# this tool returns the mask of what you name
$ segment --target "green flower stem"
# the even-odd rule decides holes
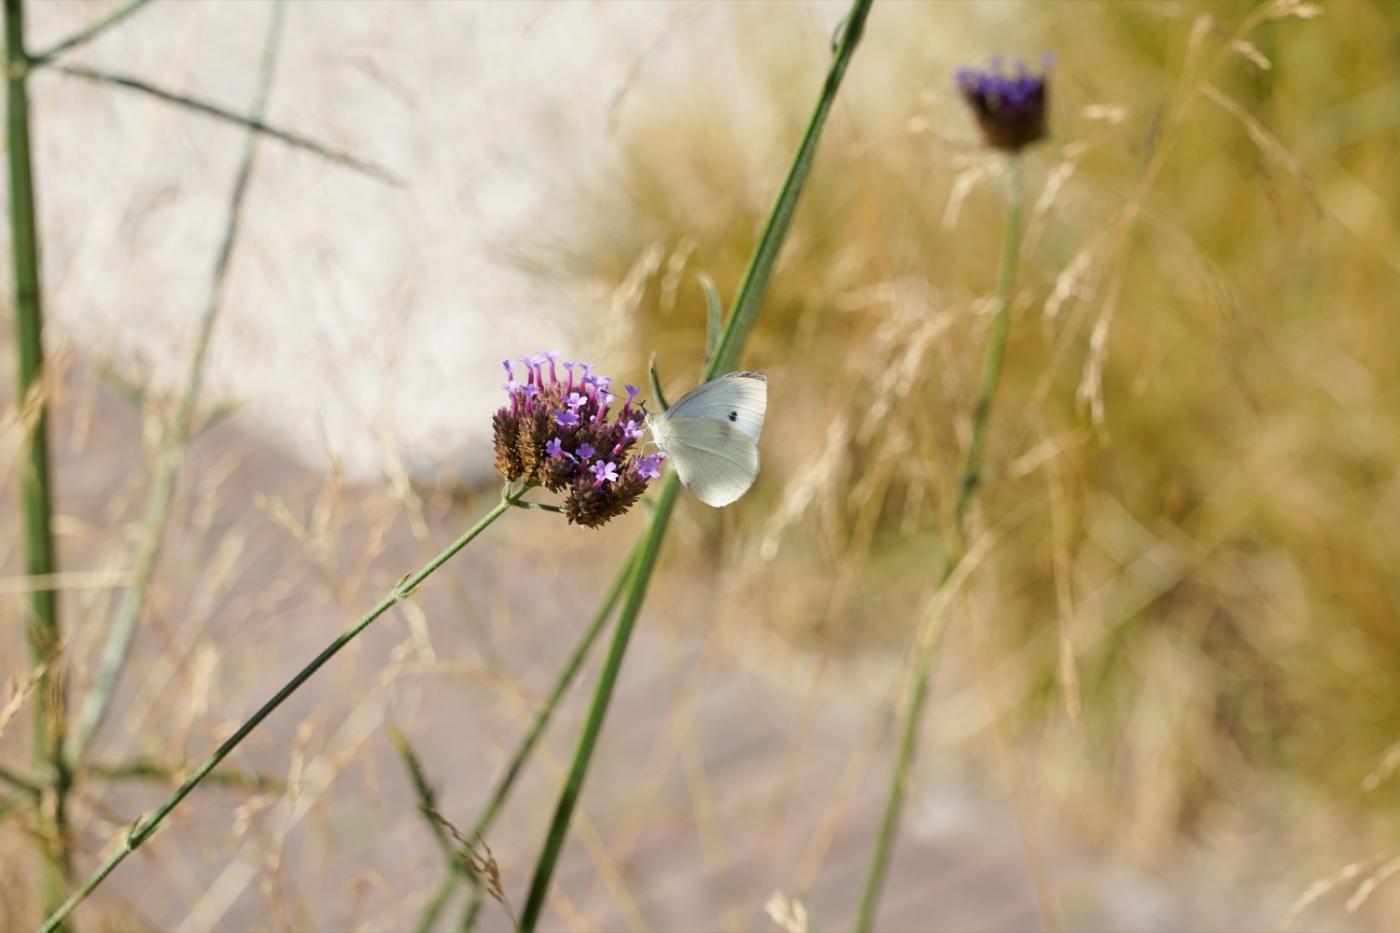
[[[6,136],[8,161],[18,387],[17,405],[28,427],[20,473],[20,494],[25,532],[24,547],[26,574],[47,579],[57,570],[53,539],[49,460],[47,406],[42,381],[44,366],[39,254],[27,89],[28,58],[24,45],[22,0],[4,0],[6,87]],[[45,787],[38,823],[43,860],[42,903],[46,912],[61,899],[68,862],[66,800],[71,778],[62,754],[66,704],[64,680],[55,657],[62,638],[55,590],[38,586],[30,592],[27,630],[32,662],[46,667],[37,682],[32,734],[32,755],[36,772]]]
[[[1020,245],[1023,192],[1021,164],[1018,156],[1010,158],[1008,198],[997,289],[997,307],[990,330],[974,412],[972,436],[962,468],[955,504],[953,532],[934,593],[940,593],[967,550],[966,513],[981,482],[983,454],[993,398],[999,381],[1009,326],[1009,311]],[[896,836],[909,772],[915,756],[929,684],[932,662],[945,627],[940,625],[918,646],[913,687],[908,700],[897,759],[893,769],[884,813],[864,888],[855,929],[860,933],[871,931]]]
[[[674,471],[668,471],[657,499],[656,508],[640,545],[640,552],[630,574],[625,601],[594,693],[594,697],[543,849],[538,859],[527,901],[520,922],[520,930],[527,933],[535,928],[546,898],[553,869],[566,837],[568,828],[602,725],[610,698],[620,672],[627,643],[641,607],[649,580],[660,552],[663,537],[680,488],[680,483]]]
[[[497,786],[466,837],[474,841],[488,832],[509,796],[517,779],[543,736],[561,700],[572,684],[613,613],[637,562],[640,545],[636,545],[625,560],[609,589],[560,672],[547,698],[537,713],[530,729],[521,741]],[[465,930],[473,929],[483,902],[483,890],[479,880],[472,874],[472,896],[459,928]],[[426,910],[419,926],[420,931],[429,930],[434,922]],[[451,884],[450,876],[445,883]]]
[[[675,471],[668,470],[647,528],[614,633],[557,807],[537,863],[520,922],[520,930],[529,933],[535,929],[549,892],[551,881],[622,665],[623,659],[655,565],[680,487]],[[815,108],[740,285],[726,329],[705,371],[705,381],[737,365],[757,314],[811,165],[820,135],[848,65],[859,42],[872,0],[854,0],[835,47],[833,58]]]
[[[173,809],[229,754],[274,711],[325,664],[372,623],[395,605],[411,597],[417,587],[513,506],[532,487],[527,485],[516,491],[503,490],[501,499],[483,518],[415,573],[407,576],[373,607],[303,668],[208,757],[152,815],[134,825],[121,844],[45,922],[40,933],[50,933],[57,929],[74,907],[88,896],[126,857],[149,838]]]
[[[127,4],[70,37],[30,56],[28,61],[32,65],[40,65],[76,47],[91,41],[146,6],[152,0],[130,0]]]
[[[246,135],[229,202],[221,243],[213,267],[208,294],[201,314],[181,396],[172,422],[165,432],[147,500],[141,536],[135,555],[130,581],[123,590],[98,659],[94,683],[80,707],[75,725],[63,750],[68,768],[77,771],[91,742],[103,724],[116,687],[125,668],[150,585],[156,570],[179,471],[189,441],[207,353],[222,304],[225,281],[236,243],[244,201],[255,162],[259,134],[250,128]],[[261,121],[272,85],[285,8],[281,2],[272,8],[252,102],[251,119]],[[131,12],[143,0],[122,9]]]

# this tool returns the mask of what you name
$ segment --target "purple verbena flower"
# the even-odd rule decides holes
[[[959,88],[976,118],[988,145],[1009,152],[1017,152],[1047,136],[1046,117],[1049,59],[1047,55],[1042,64],[1042,74],[1030,74],[1024,62],[1017,62],[1012,72],[1005,71],[999,59],[993,59],[986,69],[961,68],[954,75]]]
[[[631,508],[647,489],[650,481],[659,475],[660,456],[640,457],[638,445],[646,412],[638,389],[629,385],[626,405],[619,411],[609,411],[617,399],[608,391],[611,381],[606,375],[592,373],[592,364],[565,361],[560,374],[558,353],[535,354],[519,361],[527,370],[519,380],[511,361],[504,361],[510,402],[496,411],[493,421],[496,468],[508,482],[529,482],[561,495],[568,522],[596,528]]]

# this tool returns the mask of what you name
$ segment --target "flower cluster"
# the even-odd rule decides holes
[[[1042,74],[1030,74],[1024,62],[1017,62],[1013,74],[1005,74],[998,59],[994,59],[986,70],[963,68],[956,72],[956,81],[967,103],[974,113],[988,145],[1013,153],[1047,136],[1046,118],[1048,58],[1043,64]]]
[[[627,384],[625,400],[619,405],[608,377],[593,373],[591,363],[558,362],[558,353],[543,353],[521,360],[523,382],[511,361],[504,362],[509,403],[498,410],[493,419],[496,468],[507,481],[526,480],[565,495],[564,510],[569,522],[596,528],[630,508],[646,490],[650,480],[659,477],[664,454],[641,456],[632,450],[644,435],[645,403],[638,401],[639,389]]]

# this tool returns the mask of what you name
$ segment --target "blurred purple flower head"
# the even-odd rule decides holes
[[[977,120],[986,142],[991,147],[1014,153],[1047,136],[1046,113],[1048,93],[1048,70],[1052,60],[1048,55],[1042,60],[1041,74],[1030,74],[1025,63],[1019,60],[1009,73],[1003,68],[999,59],[993,59],[986,69],[962,68],[955,75],[958,86]]]
[[[509,380],[504,387],[510,400],[493,417],[496,468],[507,481],[528,480],[563,495],[565,514],[570,522],[596,528],[631,508],[659,473],[660,456],[638,457],[636,447],[643,433],[637,428],[645,414],[645,404],[635,400],[635,391],[630,390],[625,406],[610,414],[609,407],[616,399],[607,389],[611,382],[606,376],[590,374],[591,363],[557,362],[558,353],[532,355],[523,360],[526,381],[519,381],[509,360],[503,364]],[[602,453],[603,460],[587,463]]]

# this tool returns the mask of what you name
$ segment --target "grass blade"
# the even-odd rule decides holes
[[[668,470],[649,524],[643,536],[637,562],[569,772],[534,873],[519,927],[525,933],[535,930],[549,892],[552,877],[603,724],[631,634],[642,605],[680,487],[675,471]],[[730,318],[714,355],[709,361],[702,382],[735,367],[753,325],[810,168],[820,135],[850,60],[860,40],[872,0],[854,0],[813,113],[741,283]]]
[[[707,337],[703,367],[707,370],[716,353],[722,334],[723,318],[722,302],[714,282],[708,274],[700,273],[697,277],[705,296],[707,312]]]

